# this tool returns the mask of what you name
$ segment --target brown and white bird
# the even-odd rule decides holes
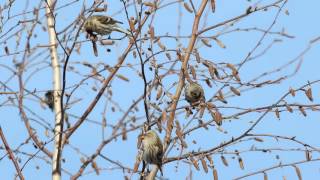
[[[143,152],[142,156],[142,160],[147,164],[156,164],[159,169],[161,173],[161,175],[163,175],[162,166],[163,150],[163,146],[161,141],[158,135],[155,131],[151,130],[149,130],[141,137],[142,139],[142,152]]]
[[[199,102],[201,100],[205,100],[204,94],[204,90],[203,89],[200,85],[194,82],[192,82],[188,84],[185,89],[185,98],[192,106],[195,103]]]
[[[84,28],[87,33],[91,35],[96,35],[92,33],[95,33],[101,35],[107,35],[111,34],[112,31],[115,31],[120,32],[126,34],[130,36],[131,34],[129,31],[124,29],[117,25],[119,24],[123,24],[123,23],[112,18],[108,16],[100,15],[93,15],[86,19],[86,20],[84,24]]]

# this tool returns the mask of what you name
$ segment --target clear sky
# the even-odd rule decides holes
[[[279,71],[260,79],[256,82],[276,79],[282,76],[290,76],[279,84],[249,90],[241,89],[241,96],[228,97],[226,105],[220,102],[214,102],[224,116],[231,115],[242,110],[225,107],[253,108],[272,105],[288,91],[290,87],[295,89],[307,83],[320,79],[319,43],[310,44],[310,41],[320,36],[320,27],[317,20],[320,16],[319,9],[320,1],[309,1],[289,0],[284,6],[270,32],[252,55],[255,59],[245,64],[239,71],[242,82],[247,82],[263,73],[272,71],[293,60],[299,59]],[[16,25],[19,21],[33,19],[34,15],[29,12],[40,5],[44,7],[44,1],[28,1],[14,1],[11,8],[0,12],[3,17],[0,34],[0,91],[19,91],[18,77],[13,73],[18,70],[16,64],[26,59],[28,69],[24,73],[25,88],[41,98],[47,90],[52,89],[52,74],[48,49],[41,47],[29,54],[24,54],[27,31],[20,31],[22,24]],[[63,173],[63,179],[69,179],[71,175],[77,172],[81,164],[80,159],[93,154],[103,139],[109,137],[113,129],[110,125],[102,131],[101,124],[104,117],[109,125],[117,123],[129,106],[143,93],[143,81],[136,73],[140,71],[139,60],[130,53],[121,69],[117,72],[131,80],[127,82],[115,77],[107,91],[112,91],[112,96],[108,95],[103,96],[87,120],[70,139],[70,145],[66,145],[63,152],[65,161],[61,166],[67,171]],[[257,142],[244,137],[243,141],[216,152],[212,156],[220,179],[227,180],[279,164],[290,163],[305,160],[304,147],[290,141],[265,137],[263,142]],[[278,10],[274,7],[250,15],[231,25],[223,26],[202,34],[202,36],[216,36],[227,47],[222,49],[214,39],[210,41],[211,47],[206,47],[200,40],[195,44],[203,58],[221,65],[225,63],[237,64],[243,61],[247,55],[256,45],[264,33],[250,29],[255,28],[266,30],[272,25]],[[319,106],[317,111],[308,110],[305,118],[296,108],[293,114],[280,109],[280,120],[272,113],[267,114],[251,133],[279,135],[290,137],[296,136],[297,140],[319,148],[320,125]],[[70,59],[67,77],[67,93],[70,93],[74,86],[91,73],[91,69],[83,65],[85,61],[101,69],[101,64],[113,66],[128,44],[128,38],[116,40],[114,45],[104,46],[98,43],[99,57],[94,57],[90,41],[83,42],[79,48],[81,53],[73,52]],[[230,119],[224,122],[219,132],[216,126],[210,126],[208,130],[200,129],[186,136],[188,147],[183,153],[211,148],[242,134],[263,113],[251,113],[238,119]],[[185,9],[182,4],[172,0],[162,0],[161,4],[171,4],[158,10],[152,20],[156,36],[173,35],[190,36],[194,16]],[[16,96],[12,95],[0,95],[0,124],[12,149],[15,149],[29,137],[19,113]],[[208,5],[200,22],[200,30],[243,14],[249,6],[260,7],[276,1],[266,0],[216,0],[216,10],[213,14]],[[47,157],[41,152],[28,162],[29,155],[37,153],[31,140],[20,147],[17,155],[21,160],[20,165],[26,164],[22,172],[27,179],[49,179],[51,175],[51,168]],[[24,105],[32,125],[41,140],[50,141],[52,133],[47,138],[44,126],[53,128],[54,115],[50,109],[41,107],[40,99],[27,94]],[[126,167],[133,168],[137,151],[136,142],[139,131],[128,133],[128,139],[124,142],[121,137],[104,147],[102,154],[115,161],[119,161]],[[69,111],[71,124],[75,122],[95,96],[101,85],[100,80],[91,78],[77,89],[70,101],[75,103]],[[164,179],[185,179],[188,175],[191,167],[193,179],[212,179],[212,170],[206,175],[200,166],[201,172],[183,161],[169,163],[164,165]],[[98,177],[89,164],[82,179],[123,179],[122,169],[112,170],[114,165],[100,157],[95,160],[99,167],[103,169]],[[82,8],[83,1],[79,1],[69,6],[65,6],[56,12],[56,28],[59,33],[77,18]],[[42,27],[46,27],[44,9],[40,9],[40,22],[36,26],[30,41],[30,47],[48,44],[47,32],[43,31]],[[107,12],[95,13],[109,15],[123,22],[123,28],[129,28],[122,4],[117,0],[109,0]],[[320,104],[320,85],[315,83],[312,87],[314,101],[310,102],[301,90],[295,97],[287,96],[286,103],[306,104]],[[13,179],[15,170],[9,158],[3,157],[6,151],[0,148],[0,179]],[[297,165],[301,170],[303,179],[320,179],[319,161]],[[267,172],[269,179],[279,179],[284,176],[288,179],[298,179],[294,167],[276,168]],[[200,65],[198,73],[198,81],[205,89],[206,98],[210,99],[222,85],[214,82],[212,89],[208,87],[200,75],[205,68]],[[187,47],[190,38],[180,38],[178,42],[172,38],[164,38],[160,40],[167,48],[176,50],[179,43],[183,49]],[[174,74],[163,79],[163,84],[169,93],[175,94],[175,86],[171,87],[179,78]],[[191,122],[187,129],[199,124],[196,119],[192,121],[182,113],[176,116],[182,126]],[[140,124],[144,119],[143,105],[141,101],[138,106],[139,111],[132,111],[128,117],[136,117]],[[149,71],[150,63],[146,63],[147,82],[154,78],[154,71]],[[244,163],[244,170],[239,168],[238,156],[234,154],[235,150],[239,150]],[[169,62],[163,53],[156,57],[157,64]],[[175,146],[168,156],[171,157],[179,155],[180,151]],[[230,166],[226,167],[221,160],[222,150]],[[144,57],[148,55],[147,47],[151,44],[146,41],[142,46],[145,51]],[[271,148],[271,152],[251,151],[253,148],[262,149]],[[56,8],[74,1],[58,1]],[[245,179],[262,179],[264,175],[260,174]],[[85,32],[80,32],[79,41],[86,40]],[[61,61],[65,58],[62,50],[59,46],[59,57]],[[66,30],[74,36],[77,29],[70,28]],[[191,57],[188,64],[197,65],[195,58]],[[182,97],[178,107],[188,105]],[[319,152],[312,152],[312,159],[319,158]],[[135,16],[134,9],[130,5],[129,10],[130,16]],[[120,33],[112,33],[111,38],[122,37]],[[204,117],[205,122],[212,119],[208,112]],[[169,98],[163,98],[162,109],[166,104]],[[196,10],[201,1],[194,0]],[[53,147],[52,142],[46,146],[50,151]],[[88,7],[93,2],[88,0],[84,2]],[[155,90],[152,94],[152,101],[155,101]],[[285,32],[288,36],[279,35],[279,32]],[[64,35],[59,35],[65,45]],[[102,72],[102,76],[107,76],[109,72]],[[138,179],[138,175],[133,175],[131,179]],[[181,20],[181,29],[176,27]],[[26,23],[27,30],[33,27]],[[171,56],[175,58],[177,53],[172,52]],[[5,47],[11,51],[6,55]],[[155,45],[154,50],[159,51],[159,47]],[[150,112],[157,112],[151,106]],[[2,8],[7,1],[0,3]],[[159,74],[164,73],[166,69],[162,69]],[[66,43],[71,46],[71,39]],[[164,130],[160,135],[163,140]],[[179,70],[180,62],[175,69]],[[179,20],[179,12],[183,14]],[[17,39],[21,43],[16,46]],[[143,34],[147,32],[146,25]],[[273,42],[272,48],[267,48]],[[241,31],[247,28],[252,30]],[[151,17],[147,23],[151,23]],[[298,66],[298,72],[294,73]],[[128,129],[131,123],[127,123]],[[193,144],[194,139],[197,143]]]

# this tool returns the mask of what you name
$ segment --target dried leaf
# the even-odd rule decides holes
[[[230,86],[230,89],[235,95],[240,96],[241,95],[239,90],[235,88],[232,86]]]
[[[225,157],[222,155],[221,158],[222,161],[225,166],[228,166],[228,163]]]
[[[309,89],[306,90],[305,93],[309,100],[312,101],[313,101],[312,91],[310,87]]]
[[[189,13],[193,13],[193,11],[191,7],[190,7],[188,3],[184,2],[184,7]]]
[[[302,180],[302,177],[300,169],[295,165],[291,165],[294,167],[299,180]]]

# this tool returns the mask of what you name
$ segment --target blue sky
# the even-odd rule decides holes
[[[285,32],[295,38],[284,37],[276,34],[268,34],[253,56],[258,55],[276,39],[276,43],[262,56],[244,65],[239,72],[242,81],[246,82],[263,73],[271,71],[296,58],[310,46],[309,42],[320,36],[320,28],[317,24],[319,1],[306,2],[295,0],[288,0],[272,28],[272,32]],[[72,174],[77,172],[81,164],[80,159],[93,154],[103,138],[108,138],[113,128],[108,127],[103,130],[99,124],[104,117],[109,125],[116,123],[122,116],[121,110],[127,110],[134,100],[138,98],[143,90],[143,82],[136,72],[140,71],[139,60],[130,54],[118,73],[129,78],[129,82],[115,78],[111,83],[112,99],[107,95],[101,99],[86,121],[70,139],[70,145],[66,145],[62,155],[65,159],[62,167]],[[305,151],[280,151],[275,149],[304,148],[290,141],[264,138],[264,142],[257,142],[244,138],[243,142],[227,147],[223,152],[229,163],[228,167],[224,166],[221,160],[222,150],[212,155],[220,179],[231,179],[281,163],[285,164],[305,159]],[[236,111],[221,106],[251,108],[271,105],[287,92],[290,87],[297,88],[305,84],[319,79],[319,58],[320,46],[315,42],[304,55],[298,72],[293,76],[277,84],[242,92],[241,96],[229,97],[227,105],[215,101],[223,115],[230,115]],[[280,121],[270,112],[255,128],[252,133],[280,135],[292,137],[316,147],[320,147],[319,139],[319,111],[307,111],[307,118],[298,111],[293,113],[280,112]],[[24,49],[26,40],[22,38],[20,45],[16,48],[16,36],[10,37],[18,32],[22,25],[15,26],[19,20],[33,19],[32,13],[12,17],[25,9],[30,10],[38,6],[40,0],[27,3],[15,2],[10,11],[12,18],[3,25],[0,35],[0,80],[14,91],[19,91],[18,80],[11,72],[16,70],[15,62],[21,62],[24,54],[6,55],[3,47],[8,46],[11,53]],[[216,63],[239,64],[254,47],[263,34],[257,31],[237,31],[218,36],[220,40],[227,48],[220,48],[215,41],[210,41],[211,47],[206,47],[199,40],[196,45],[203,58]],[[99,57],[94,57],[90,42],[81,43],[80,54],[73,52],[68,66],[73,68],[67,73],[67,87],[72,87],[87,75],[91,74],[91,69],[82,65],[84,61],[94,65],[103,63],[111,66],[115,64],[127,45],[129,40],[125,38],[111,46],[103,46],[98,43]],[[217,145],[241,134],[262,114],[252,113],[239,118],[224,122],[221,128],[224,133],[211,126],[208,130],[200,129],[186,136],[188,147],[184,152],[203,150]],[[41,98],[45,91],[52,88],[52,76],[49,52],[46,48],[40,48],[26,57],[29,69],[25,72],[23,78],[26,82],[26,89],[33,91]],[[193,16],[183,8],[183,4],[174,4],[160,10],[154,15],[155,35],[174,35],[189,36],[192,30]],[[16,149],[28,136],[16,105],[17,99],[12,102],[8,101],[8,97],[16,98],[12,95],[0,95],[0,124],[12,149]],[[219,23],[244,13],[249,6],[262,6],[274,1],[262,1],[232,0],[222,1],[216,0],[216,12],[212,13],[207,7],[200,23],[200,29]],[[121,137],[106,146],[101,153],[113,160],[122,162],[126,166],[132,168],[137,154],[136,141],[139,131],[128,133],[128,140],[122,141]],[[203,34],[203,36],[213,36],[222,31],[250,28],[268,29],[277,13],[276,7],[270,9],[249,15],[232,26],[223,26]],[[75,92],[71,101],[76,102],[67,114],[80,116],[97,93],[94,89],[102,86],[96,79],[90,79]],[[207,174],[183,162],[183,161],[169,163],[164,166],[164,179],[183,179],[188,176],[191,167],[194,179],[212,179],[212,170]],[[43,161],[44,154],[38,152],[37,157],[28,162],[23,171],[26,179],[48,179],[51,175],[50,163]],[[40,107],[39,99],[29,95],[25,101],[25,106],[33,111],[26,111],[31,119],[44,121],[53,127],[54,114],[47,108]],[[122,170],[107,170],[115,166],[101,158],[97,158],[98,167],[105,168],[98,177],[89,164],[82,179],[123,179]],[[75,19],[81,10],[83,1],[81,1],[57,11],[56,22],[57,33]],[[40,10],[40,23],[36,28],[30,42],[31,47],[47,44],[48,40],[47,32],[42,31],[41,26],[46,26],[44,10]],[[316,83],[312,88],[314,101],[310,103],[303,92],[298,92],[296,97],[289,96],[285,99],[288,103],[307,104],[318,104],[320,100],[320,86]],[[106,14],[124,22],[123,27],[128,28],[126,17],[118,0],[109,0],[108,11],[99,14]],[[316,179],[319,175],[319,161],[299,165],[303,179]],[[284,175],[288,179],[298,179],[293,167],[284,167],[267,172],[269,179],[280,179]],[[11,162],[7,157],[0,160],[1,177],[5,179],[13,179],[15,171]],[[297,61],[282,70],[259,81],[276,79],[281,76],[293,74],[299,61]],[[160,40],[169,49],[176,49],[179,42],[183,48],[188,46],[189,38],[181,38],[178,42],[171,38],[165,38]],[[273,148],[272,152],[244,152],[240,154],[245,166],[244,170],[240,170],[235,150],[243,151],[250,150],[253,146],[257,148]],[[198,81],[205,89],[206,99],[211,98],[222,85],[216,82],[211,89],[199,77]],[[168,89],[179,79],[175,73],[163,79],[163,83],[170,93],[175,93],[175,87]],[[48,141],[52,138],[45,136],[45,129],[33,120],[32,127],[37,130],[37,135],[44,141]],[[139,103],[140,112],[132,111],[130,117],[135,116],[140,123],[144,120],[143,104]],[[37,152],[31,141],[21,147],[20,151],[32,154]],[[191,120],[182,113],[176,116],[183,127]],[[146,63],[147,81],[153,80],[154,73],[148,70],[150,63]],[[181,19],[181,31],[177,32],[177,27],[179,8],[183,15]],[[163,53],[156,57],[157,64],[168,61]],[[18,153],[18,157],[21,158],[21,165],[28,160],[28,156]],[[169,153],[169,157],[178,155],[180,150],[174,149]],[[262,173],[245,179],[262,179]],[[120,33],[111,33],[112,38],[122,37]],[[72,1],[58,1],[58,7]],[[81,33],[78,40],[86,40],[85,33]],[[319,158],[319,152],[312,152],[312,158]],[[195,57],[191,57],[189,64],[196,65]],[[164,98],[160,107],[164,108],[168,98]],[[198,122],[194,119],[188,127],[196,126]],[[181,97],[179,106],[188,105]],[[130,16],[134,16],[134,9],[130,6],[129,11]],[[61,47],[59,50],[60,61],[64,58]],[[203,119],[209,121],[211,117],[207,112]],[[150,42],[145,42],[143,47],[146,52]],[[77,118],[70,116],[71,123],[76,122]],[[0,159],[6,153],[0,148]],[[69,179],[69,175],[64,172],[63,179]],[[162,0],[163,5],[174,1]],[[53,146],[50,142],[46,147],[51,150]],[[195,1],[195,6],[199,7],[200,1]],[[8,11],[2,13],[6,20]],[[154,51],[160,50],[158,46],[154,45]],[[22,30],[21,37],[25,37],[26,33]],[[154,101],[156,92],[152,92],[152,97]],[[1,83],[1,92],[6,90]],[[102,76],[107,76],[108,72],[102,72]],[[131,179],[137,179],[138,175],[133,175]],[[87,1],[86,5],[91,5],[92,1]],[[74,35],[75,29],[69,29]],[[159,135],[163,138],[165,134],[163,132]],[[130,63],[134,68],[127,67]],[[118,111],[113,112],[112,107]],[[27,28],[32,27],[27,23]],[[147,27],[142,32],[146,33]],[[171,57],[176,57],[174,52]],[[176,69],[180,68],[179,62]],[[194,139],[198,144],[193,144]],[[149,112],[155,112],[153,108]],[[78,152],[74,147],[79,148]]]

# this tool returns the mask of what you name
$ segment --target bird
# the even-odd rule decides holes
[[[154,164],[158,167],[160,171],[162,176],[163,176],[162,166],[163,150],[163,146],[161,141],[157,133],[153,130],[149,130],[141,137],[142,139],[142,157],[143,163],[148,164]]]
[[[204,95],[204,91],[202,87],[198,84],[194,82],[191,82],[186,86],[185,91],[185,98],[192,106],[193,104],[205,99]]]
[[[45,105],[46,103],[51,110],[52,112],[54,109],[54,97],[53,92],[54,91],[50,90],[46,92],[45,95],[45,101],[44,99]]]
[[[114,31],[120,32],[125,34],[131,36],[131,33],[127,30],[122,28],[117,24],[123,24],[123,23],[112,18],[108,16],[102,15],[92,15],[85,21],[84,25],[83,25],[85,30],[88,34],[92,36],[96,36],[96,34],[102,35],[109,35]]]

